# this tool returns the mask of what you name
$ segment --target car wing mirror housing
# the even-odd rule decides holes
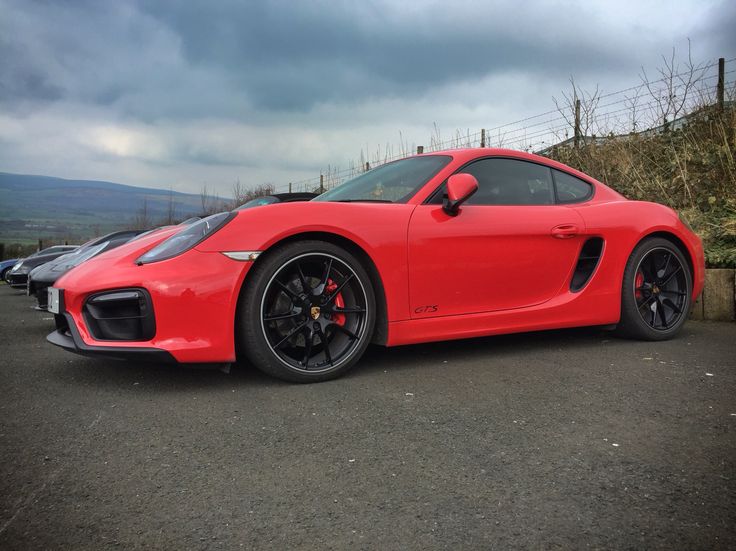
[[[455,216],[459,213],[460,206],[478,190],[478,183],[476,178],[470,174],[454,174],[447,179],[447,193],[443,200],[443,209],[449,216]]]

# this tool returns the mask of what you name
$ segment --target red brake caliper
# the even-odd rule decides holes
[[[345,321],[345,314],[337,313],[332,315],[332,320],[337,324],[344,327]],[[329,293],[333,293],[338,287],[336,283],[332,280],[328,278],[328,283],[325,290]],[[344,301],[341,293],[338,293],[334,301],[334,305],[339,308],[344,308]]]
[[[635,296],[637,300],[641,299],[642,298],[642,294],[640,290],[639,290],[642,286],[644,282],[644,277],[643,273],[640,271],[636,273],[635,282]]]

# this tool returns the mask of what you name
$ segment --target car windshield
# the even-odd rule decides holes
[[[280,202],[279,198],[272,196],[262,196],[251,200],[236,208],[235,211],[238,211],[255,207],[260,206],[272,204]]]
[[[344,183],[312,200],[315,201],[348,202],[375,202],[402,203],[409,199],[450,161],[450,156],[432,155],[407,158],[380,166]]]

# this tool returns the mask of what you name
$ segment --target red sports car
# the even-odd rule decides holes
[[[465,149],[418,155],[378,167],[308,202],[282,203],[213,215],[187,227],[162,231],[119,247],[73,269],[49,290],[50,309],[56,313],[57,330],[47,338],[53,343],[78,353],[196,363],[232,362],[243,356],[266,373],[291,381],[310,382],[337,377],[356,363],[370,342],[388,346],[516,332],[593,325],[616,325],[620,332],[637,339],[668,339],[679,332],[704,281],[704,259],[701,241],[672,209],[655,203],[630,201],[596,180],[569,167],[535,155],[500,149]]]

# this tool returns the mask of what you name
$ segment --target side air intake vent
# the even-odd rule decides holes
[[[587,240],[583,246],[571,281],[570,290],[573,292],[578,292],[586,285],[593,273],[600,259],[603,247],[603,238],[595,237]]]
[[[150,296],[144,289],[120,289],[122,290],[109,291],[93,295],[86,300],[83,310],[83,316],[92,336],[97,340],[118,341],[141,341],[150,340],[155,334],[155,320]]]

